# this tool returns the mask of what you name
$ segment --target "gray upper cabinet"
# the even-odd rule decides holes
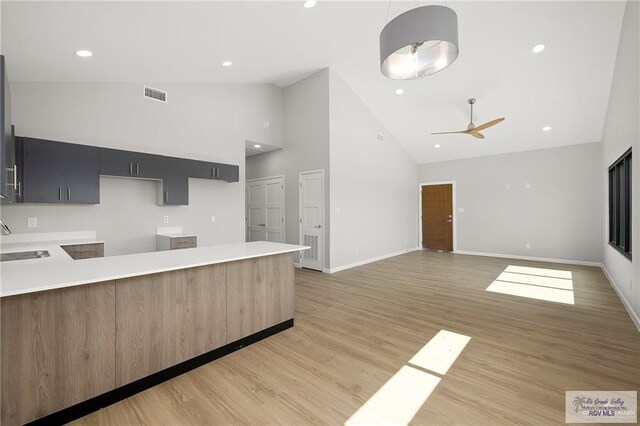
[[[19,190],[17,177],[18,169],[16,165],[15,144],[15,139],[13,129],[11,122],[11,99],[4,56],[0,54],[0,194],[6,199],[10,201],[15,201]]]
[[[188,177],[187,173],[188,169],[188,160],[179,158],[166,157],[162,157],[162,166],[163,174],[162,181],[159,188],[158,201],[158,205],[189,205],[189,192]]]
[[[162,179],[162,164],[161,157],[157,155],[104,148],[100,148],[100,174],[103,175],[155,179]]]
[[[99,193],[99,149],[95,147],[29,138],[22,138],[22,193],[21,201],[25,203],[59,203],[82,204],[98,204],[100,200]]]
[[[234,165],[215,163],[197,160],[189,160],[189,177],[205,179],[223,180],[229,182],[239,182],[239,167]]]

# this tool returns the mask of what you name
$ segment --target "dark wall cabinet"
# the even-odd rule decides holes
[[[159,205],[189,205],[188,166],[188,160],[179,158],[163,157],[162,160],[163,178],[159,189],[158,200]]]
[[[81,145],[24,137],[19,137],[16,144],[17,150],[19,192],[18,202],[29,203],[51,203],[96,204],[100,202],[99,183],[100,175],[158,180],[158,205],[189,205],[189,186],[188,181],[189,177],[239,182],[239,166],[215,163],[143,153]]]
[[[189,177],[205,179],[221,180],[229,182],[239,182],[239,167],[237,166],[225,164],[208,162],[196,160],[189,160]]]
[[[10,201],[15,201],[19,190],[17,177],[18,169],[16,166],[15,143],[15,139],[13,129],[11,122],[11,98],[4,56],[0,54],[0,195]]]
[[[100,203],[99,178],[99,148],[95,147],[29,138],[23,138],[21,143],[22,149],[22,185],[21,202],[26,203],[60,203],[83,204],[96,204]]]
[[[100,174],[104,175],[126,177],[132,177],[154,179],[161,179],[163,176],[162,161],[162,157],[153,154],[141,153],[112,149],[100,148]]]

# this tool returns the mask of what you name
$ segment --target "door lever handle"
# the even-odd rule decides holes
[[[314,226],[314,228],[322,228],[322,226],[321,225],[318,225]]]
[[[452,219],[447,219],[446,222],[448,223],[452,223]]]
[[[258,226],[262,227],[266,227],[266,224],[258,224]]]

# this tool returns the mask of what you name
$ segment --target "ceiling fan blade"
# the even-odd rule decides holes
[[[477,129],[473,129],[475,130],[472,132],[469,132],[470,135],[475,137],[479,139],[484,139],[485,137],[484,135],[476,131],[474,131]]]
[[[465,131],[456,131],[444,132],[440,132],[432,133],[432,135],[450,134],[462,134],[470,132],[467,130],[463,130]]]
[[[499,118],[488,122],[471,129],[475,132],[483,130],[493,126],[505,120],[504,116],[503,118]]]

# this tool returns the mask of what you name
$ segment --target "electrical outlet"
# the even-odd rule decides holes
[[[510,184],[506,184],[506,189],[508,190],[512,189],[511,188]]]
[[[359,248],[356,248],[355,250],[355,254],[359,254]]]
[[[210,216],[210,221],[212,222],[216,222],[216,216],[212,216],[214,215]]]
[[[266,128],[270,128],[270,122],[268,121],[264,121],[264,127]]]
[[[526,249],[531,249],[531,244],[530,243],[526,243]]]
[[[163,222],[164,224],[168,224],[169,222],[169,216],[165,216],[167,215],[163,216]]]
[[[36,217],[28,217],[28,224],[27,222],[28,228],[37,228],[38,226],[38,218]]]

